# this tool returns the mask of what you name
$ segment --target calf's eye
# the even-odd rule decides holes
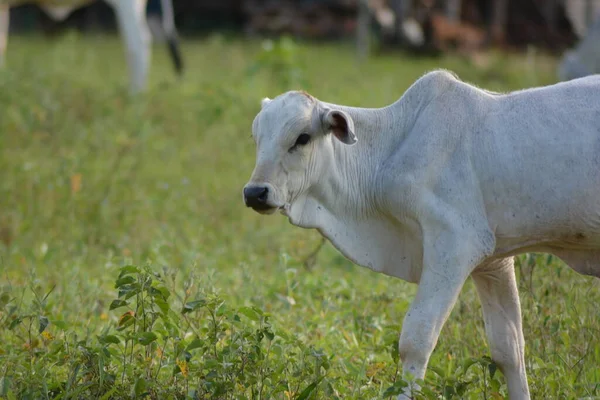
[[[310,141],[310,137],[308,134],[304,133],[303,133],[299,135],[296,141],[294,146],[302,146],[308,144]]]

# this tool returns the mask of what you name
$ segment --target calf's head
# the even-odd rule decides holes
[[[289,216],[295,201],[324,179],[331,170],[334,151],[333,139],[350,146],[357,142],[351,117],[345,112],[332,106],[324,104],[304,92],[288,92],[272,100],[267,98],[262,100],[262,106],[252,125],[252,133],[257,147],[255,167],[250,180],[244,187],[243,192],[245,204],[261,214],[272,214],[278,209]]]

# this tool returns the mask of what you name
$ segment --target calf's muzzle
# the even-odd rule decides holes
[[[268,197],[269,191],[268,187],[264,186],[250,186],[244,188],[243,192],[244,196],[244,200],[247,207],[250,207],[255,210],[267,210],[273,208],[268,203]]]

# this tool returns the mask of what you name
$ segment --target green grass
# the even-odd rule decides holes
[[[93,398],[337,399],[379,399],[399,378],[396,345],[404,315],[417,287],[352,265],[327,244],[311,264],[303,261],[321,241],[316,232],[294,228],[282,217],[262,217],[244,207],[240,193],[254,166],[254,145],[249,131],[262,97],[299,87],[328,102],[374,107],[391,103],[423,72],[440,67],[454,70],[461,78],[491,89],[505,91],[553,82],[554,60],[540,56],[531,63],[518,56],[490,54],[488,67],[478,68],[462,58],[415,59],[403,54],[380,55],[358,66],[350,45],[281,44],[268,53],[259,42],[245,42],[214,35],[205,40],[184,42],[187,70],[184,80],[175,80],[163,48],[155,47],[149,92],[129,98],[123,52],[118,38],[65,36],[52,40],[30,37],[11,37],[7,67],[0,74],[0,399]],[[533,399],[600,397],[600,281],[577,275],[557,259],[544,256],[522,256],[518,263],[530,386]],[[494,399],[507,396],[504,378],[489,361],[480,307],[472,284],[468,281],[431,358],[423,396],[429,398]]]

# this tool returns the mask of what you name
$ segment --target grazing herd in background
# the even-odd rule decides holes
[[[146,87],[151,60],[151,36],[149,27],[166,39],[176,72],[180,75],[183,70],[183,62],[177,36],[172,0],[103,0],[113,8],[124,43],[130,79],[130,88],[133,93],[143,91]],[[559,79],[568,80],[592,74],[600,73],[600,16],[586,29],[581,19],[571,12],[571,17],[579,34],[583,36],[575,48],[566,52],[559,64],[557,74]],[[67,18],[72,11],[98,0],[0,0],[0,68],[5,63],[11,7],[29,3],[36,4],[54,20],[61,21]]]

